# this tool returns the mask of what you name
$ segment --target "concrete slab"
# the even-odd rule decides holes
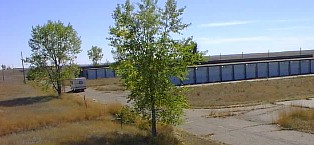
[[[189,109],[185,110],[185,122],[184,124],[177,126],[186,131],[199,136],[212,139],[229,144],[236,145],[309,145],[313,145],[314,141],[314,134],[305,133],[289,130],[283,130],[278,126],[272,123],[277,119],[280,112],[291,108],[290,104],[294,105],[307,106],[313,108],[314,102],[314,98],[306,100],[290,101],[281,102],[274,104],[269,104],[245,107],[239,107],[216,109]],[[78,93],[85,96],[105,104],[110,103],[118,103],[127,104],[126,97],[129,92],[104,93],[91,89],[87,89],[86,92]],[[219,118],[215,118],[211,116],[213,114],[222,114],[223,116]]]
[[[278,117],[278,113],[283,110],[289,108],[283,105],[276,105],[270,104],[263,107],[256,107],[255,109],[251,107],[243,108],[241,110],[247,109],[246,112],[235,116],[231,116],[223,118],[210,118],[206,117],[207,114],[211,114],[213,111],[213,109],[203,109],[185,110],[186,116],[186,123],[179,126],[181,128],[196,135],[220,141],[228,144],[237,145],[266,145],[264,144],[273,145],[313,145],[314,139],[314,135],[297,131],[283,130],[278,126],[273,124],[273,121]]]
[[[309,108],[314,108],[314,98],[308,98],[310,99],[298,100],[288,101],[280,102],[275,103],[277,104],[286,105],[295,106]]]

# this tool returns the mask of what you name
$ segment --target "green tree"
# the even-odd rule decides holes
[[[87,52],[90,60],[92,60],[94,66],[99,65],[99,63],[103,57],[102,48],[95,46],[91,46],[93,47],[89,50]]]
[[[2,70],[5,70],[6,69],[6,65],[2,64],[1,66]]]
[[[188,106],[185,97],[182,92],[182,88],[174,86],[170,81],[170,77],[177,77],[183,80],[187,74],[187,66],[192,65],[196,62],[202,60],[202,54],[195,51],[196,43],[192,41],[192,37],[185,38],[181,35],[183,30],[190,25],[183,23],[181,16],[186,8],[177,8],[177,4],[175,0],[167,0],[163,8],[157,5],[157,0],[143,0],[139,3],[134,5],[128,0],[123,4],[118,5],[113,14],[113,18],[115,21],[115,25],[110,27],[110,36],[108,39],[112,47],[114,47],[113,54],[116,61],[113,67],[119,76],[121,76],[124,83],[128,90],[131,90],[131,94],[127,98],[134,103],[134,109],[139,112],[143,116],[150,120],[152,135],[157,136],[156,123],[157,121],[168,124],[176,124],[180,122],[183,112],[183,108]],[[173,39],[172,36],[181,37],[181,39]]]
[[[41,26],[32,27],[31,35],[31,39],[29,41],[29,45],[31,49],[32,53],[30,57],[26,59],[31,65],[31,69],[37,70],[30,75],[38,82],[42,84],[46,87],[53,87],[60,97],[62,90],[62,81],[69,78],[73,77],[77,74],[79,69],[74,63],[77,54],[81,52],[80,45],[81,47],[81,41],[71,24],[65,25],[60,21],[48,21],[48,23]]]

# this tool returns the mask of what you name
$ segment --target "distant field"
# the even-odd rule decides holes
[[[119,78],[104,78],[106,79],[89,80],[87,80],[87,86],[90,87],[94,88],[95,90],[107,92],[124,91],[125,91],[125,87],[122,84]]]
[[[0,145],[19,145],[23,144],[32,145],[101,145],[105,144],[132,145],[146,145],[153,144],[152,141],[157,145],[171,144],[174,145],[217,145],[222,144],[202,139],[196,136],[179,131],[175,131],[172,126],[158,126],[159,135],[156,140],[152,140],[149,130],[141,129],[140,123],[130,124],[124,124],[122,130],[119,121],[114,120],[114,115],[120,111],[122,106],[119,104],[112,104],[104,105],[88,100],[85,102],[82,97],[71,94],[65,94],[59,99],[49,93],[43,92],[39,89],[32,87],[29,82],[25,86],[20,72],[11,72],[6,75],[5,81],[0,80]],[[90,86],[95,87],[102,85],[116,85],[116,80],[104,81],[88,81]]]
[[[47,93],[43,93],[40,89],[35,88],[30,85],[25,85],[23,81],[23,76],[22,72],[15,70],[6,70],[4,74],[5,74],[5,78],[3,81],[2,76],[2,71],[0,71],[1,76],[0,83],[0,100],[16,98],[21,96],[21,94],[28,97],[34,96],[38,96],[46,94]]]
[[[277,101],[300,99],[306,98],[314,96],[314,76],[301,76],[299,77],[288,78],[282,79],[276,79],[253,81],[245,81],[234,83],[208,84],[205,85],[189,86],[186,94],[188,101],[192,108],[212,108],[233,105],[246,105],[268,103],[273,103]],[[115,78],[106,79],[90,80],[87,81],[88,86],[100,91],[122,91],[125,89],[122,85],[119,79]]]
[[[300,99],[306,98],[314,96],[314,76],[301,76],[303,77],[298,77],[282,79],[276,79],[256,81],[246,81],[235,83],[227,83],[208,85],[204,85],[192,87],[189,88],[190,91],[187,92],[187,98],[192,108],[213,108],[221,106],[250,104],[271,103],[278,101]]]

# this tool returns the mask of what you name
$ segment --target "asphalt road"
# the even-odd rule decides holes
[[[314,98],[309,100],[304,100],[281,102],[274,104],[269,104],[256,106],[218,109],[193,109],[185,110],[186,116],[185,115],[186,121],[178,127],[193,134],[200,136],[204,138],[208,138],[234,145],[279,145],[314,145],[314,134],[305,133],[289,130],[283,130],[278,126],[272,123],[276,120],[280,111],[288,111],[290,104],[295,105],[313,107],[314,105]],[[110,93],[106,92],[101,92],[88,88],[86,91],[78,94],[102,103],[117,103],[128,104],[125,97],[130,93],[126,92],[114,92]]]

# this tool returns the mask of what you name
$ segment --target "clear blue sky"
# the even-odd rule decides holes
[[[301,46],[302,49],[314,49],[314,0],[177,0],[179,6],[187,6],[186,10],[183,16],[183,21],[193,23],[184,33],[184,36],[193,36],[195,41],[199,44],[199,50],[208,50],[208,55],[230,54],[239,53],[252,53],[257,52],[298,50]],[[124,3],[124,0],[20,0],[1,0],[0,11],[0,64],[16,67],[20,67],[20,52],[23,51],[24,57],[30,55],[31,50],[28,45],[32,26],[41,25],[45,24],[49,20],[60,20],[66,24],[71,23],[78,33],[81,38],[83,51],[78,56],[77,62],[81,64],[89,64],[91,63],[87,56],[87,51],[93,45],[103,48],[104,57],[102,62],[108,61],[113,61],[110,48],[106,39],[108,36],[108,27],[114,23],[111,17],[112,13],[118,3]],[[166,0],[160,0],[159,3],[163,4]],[[137,2],[140,0],[131,0],[131,2]]]

